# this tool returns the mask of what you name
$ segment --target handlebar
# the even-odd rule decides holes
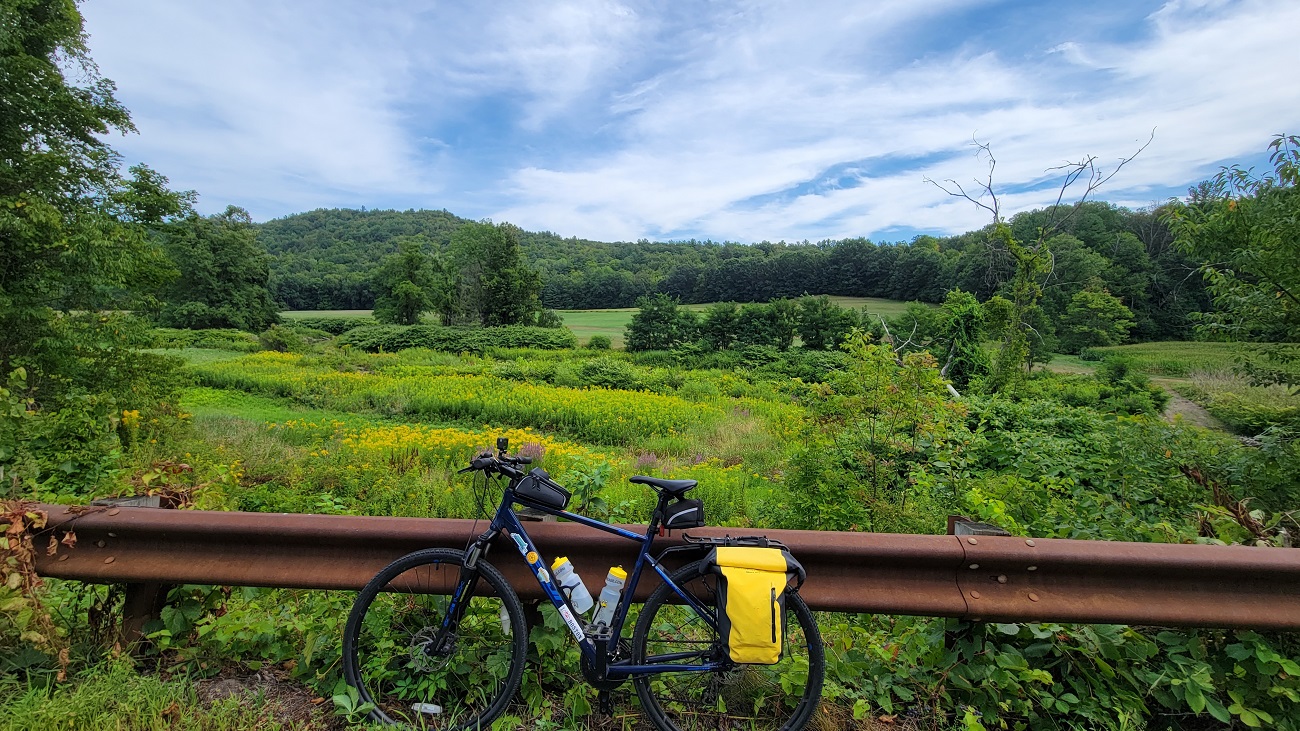
[[[511,456],[501,453],[495,456],[488,451],[471,460],[469,467],[459,470],[457,474],[474,471],[483,471],[487,473],[495,472],[513,478],[523,476],[514,466],[529,464],[533,461],[531,457],[523,456]]]

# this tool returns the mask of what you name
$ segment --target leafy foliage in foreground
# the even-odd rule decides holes
[[[1262,177],[1238,166],[1224,169],[1213,179],[1192,190],[1189,202],[1169,208],[1168,219],[1182,249],[1206,264],[1202,268],[1217,309],[1202,316],[1199,328],[1208,333],[1228,334],[1235,339],[1294,342],[1300,337],[1300,203],[1300,137],[1278,135],[1269,146],[1272,171]]]

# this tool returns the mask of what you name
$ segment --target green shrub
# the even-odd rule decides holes
[[[154,328],[152,332],[153,347],[174,349],[185,348],[199,348],[229,350],[245,352],[256,352],[262,348],[256,335],[235,329],[202,329],[196,330],[165,328]]]
[[[535,326],[545,328],[564,328],[563,320],[559,314],[552,309],[543,309],[537,313]]]
[[[285,352],[298,353],[305,352],[308,348],[306,341],[295,330],[273,324],[269,329],[258,335],[258,342],[263,350],[270,350],[278,352]]]
[[[630,390],[637,390],[640,386],[635,372],[632,366],[625,362],[609,358],[600,358],[583,362],[577,369],[577,373],[584,385],[613,389]]]
[[[336,336],[358,327],[373,326],[379,323],[372,317],[307,317],[305,318],[296,318],[287,321],[289,325],[298,326],[324,331]]]
[[[1094,376],[1075,374],[1060,374],[1049,371],[1040,371],[1022,383],[1014,399],[1024,402],[1034,401],[1055,402],[1074,407],[1085,407],[1108,413],[1132,414],[1155,414],[1160,412],[1168,402],[1169,396],[1163,389],[1150,383],[1148,378],[1136,369],[1129,359],[1110,357],[1097,368]]]
[[[569,349],[576,347],[576,337],[566,328],[545,328],[515,325],[489,328],[461,327],[445,327],[429,325],[402,326],[398,325],[379,325],[354,328],[339,337],[338,343],[371,352],[392,352],[412,348],[425,348],[447,352],[482,353],[491,348],[533,348],[546,350]]]
[[[283,328],[291,331],[304,340],[309,345],[324,343],[330,341],[335,337],[333,334],[323,330],[298,325],[290,321],[279,326]]]
[[[585,347],[592,350],[607,350],[611,349],[611,340],[608,336],[602,335],[594,335],[589,340]]]

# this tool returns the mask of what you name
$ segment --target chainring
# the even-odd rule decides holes
[[[591,686],[601,691],[608,691],[616,689],[626,683],[628,679],[624,678],[615,680],[606,678],[598,677],[595,671],[591,666],[585,654],[581,657],[580,666],[583,677]],[[631,645],[628,639],[620,639],[615,653],[611,661],[626,659],[631,656]]]

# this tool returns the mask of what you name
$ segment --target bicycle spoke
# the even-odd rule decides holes
[[[802,726],[820,694],[821,648],[810,644],[800,620],[792,615],[786,627],[784,656],[775,666],[731,665],[727,669],[711,672],[674,672],[637,679],[637,689],[648,714],[658,727],[667,731],[699,731],[722,728],[759,729],[791,731]],[[656,656],[696,651],[711,661],[727,661],[724,645],[716,630],[687,605],[667,602],[667,591],[649,600],[643,611],[649,613],[638,626],[633,660],[639,663]],[[707,606],[716,606],[716,578],[693,565],[682,570],[673,581]],[[814,657],[817,665],[815,674],[807,672]]]
[[[384,570],[390,573],[378,592],[367,587],[350,618],[345,656],[349,681],[365,689],[365,699],[374,702],[377,720],[418,728],[443,729],[477,728],[499,714],[519,684],[525,652],[522,611],[509,587],[492,568],[492,576],[479,575],[483,596],[466,595],[463,618],[449,632],[443,625],[451,601],[441,592],[451,592],[460,576],[463,552],[434,549],[405,558]],[[488,592],[484,579],[499,585]]]

